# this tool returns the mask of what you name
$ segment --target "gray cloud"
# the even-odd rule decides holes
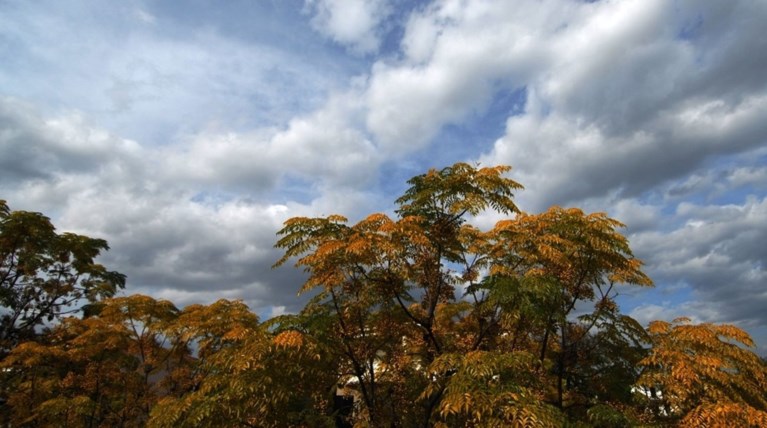
[[[62,173],[79,174],[90,174],[118,159],[123,166],[131,169],[137,166],[141,149],[135,142],[116,138],[102,130],[87,126],[79,114],[69,114],[50,119],[43,119],[30,104],[6,97],[0,99],[0,169],[0,177],[5,181],[18,183],[30,180],[49,180]]]
[[[170,299],[180,305],[224,298],[240,298],[259,311],[298,311],[306,299],[295,297],[304,279],[303,271],[286,266],[275,271],[271,267],[282,255],[273,246],[283,222],[291,216],[341,213],[359,219],[378,197],[365,189],[372,179],[370,167],[377,161],[371,149],[359,150],[358,145],[369,145],[362,135],[348,126],[348,98],[342,96],[318,114],[296,119],[284,130],[266,129],[249,134],[199,135],[187,144],[179,143],[158,147],[143,147],[93,126],[77,115],[64,115],[49,119],[27,104],[7,97],[0,102],[0,118],[5,126],[0,138],[0,157],[25,168],[3,170],[0,193],[14,209],[31,209],[52,215],[59,229],[106,239],[113,250],[102,256],[102,263],[128,275],[128,292],[143,292]],[[276,185],[290,176],[300,176],[314,181],[308,202],[271,202]]]
[[[750,197],[743,204],[717,205],[680,204],[674,217],[682,226],[668,232],[644,231],[631,235],[631,242],[637,254],[645,260],[655,280],[661,283],[683,281],[691,287],[700,305],[709,305],[718,318],[709,321],[736,321],[764,324],[764,309],[767,305],[767,295],[764,285],[767,280],[767,249],[763,244],[767,238],[767,230],[763,226],[767,221],[767,199]]]
[[[767,113],[767,79],[752,66],[754,61],[767,61],[767,55],[731,54],[733,40],[746,40],[746,51],[767,52],[758,29],[751,19],[741,26],[744,16],[767,15],[765,8],[754,10],[733,5],[728,13],[718,14],[686,4],[682,11],[670,11],[671,4],[664,2],[619,2],[603,5],[597,13],[577,22],[551,40],[551,47],[561,52],[551,71],[541,70],[542,79],[530,88],[526,115],[509,118],[505,136],[496,142],[494,151],[481,159],[489,163],[503,162],[514,164],[539,195],[533,205],[539,208],[555,203],[568,203],[595,196],[603,196],[616,188],[628,196],[635,196],[667,180],[693,172],[709,159],[760,148],[767,138],[767,127],[763,119]],[[686,19],[692,19],[702,13],[703,24],[697,27],[694,41],[679,37]],[[731,79],[736,69],[750,74],[738,80]]]

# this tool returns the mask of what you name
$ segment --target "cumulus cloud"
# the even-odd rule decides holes
[[[275,238],[275,233],[289,214],[285,206],[259,204],[238,200],[215,206],[192,200],[184,193],[157,193],[146,195],[118,191],[105,194],[74,198],[61,217],[62,227],[86,231],[93,235],[105,237],[116,250],[103,256],[104,262],[128,275],[130,284],[152,293],[157,290],[168,296],[176,296],[180,304],[213,294],[242,298],[254,307],[282,304],[296,309],[295,287],[278,288],[278,277],[300,283],[300,274],[296,272],[273,272],[270,267],[280,255],[272,248]]]
[[[103,130],[88,125],[79,113],[69,113],[51,118],[43,118],[31,104],[7,97],[1,97],[0,103],[0,177],[3,182],[23,187],[33,186],[36,181],[66,181],[65,174],[80,175],[93,174],[104,168],[108,168],[115,158],[119,159],[123,169],[132,170],[139,166],[141,154],[141,147],[134,141],[116,138]],[[65,198],[66,191],[61,196]]]
[[[411,16],[402,40],[403,58],[399,60],[383,60],[376,63],[372,69],[367,97],[368,106],[367,125],[384,149],[395,154],[420,149],[429,144],[440,128],[447,124],[460,122],[473,112],[481,112],[490,101],[495,90],[522,87],[547,60],[547,54],[535,36],[555,28],[560,22],[554,15],[546,13],[548,5],[537,10],[532,4],[510,4],[486,2],[459,3],[455,2],[441,2]]]
[[[767,198],[748,197],[742,204],[703,205],[686,202],[679,205],[673,218],[680,226],[669,231],[647,230],[631,235],[631,241],[636,253],[646,261],[648,270],[656,281],[662,283],[684,282],[692,291],[697,307],[707,307],[708,321],[721,321],[751,323],[763,323],[764,309],[767,305],[767,292],[763,289],[767,278],[767,251],[763,243],[767,236],[767,232],[762,225],[767,224]],[[690,311],[692,316],[701,311]]]
[[[291,216],[331,214],[340,211],[354,212],[353,207],[366,204],[367,193],[353,188],[338,189],[335,181],[346,167],[365,168],[351,160],[345,144],[357,144],[357,139],[336,141],[336,128],[330,126],[326,116],[299,121],[284,132],[275,132],[265,144],[249,148],[247,142],[238,142],[222,148],[208,140],[193,145],[190,154],[182,144],[156,148],[143,147],[93,126],[77,115],[46,118],[30,106],[13,99],[3,99],[0,103],[0,120],[4,126],[0,142],[1,157],[9,166],[4,166],[0,192],[13,209],[37,210],[53,215],[58,228],[107,239],[114,250],[101,257],[105,264],[128,275],[131,292],[145,292],[172,300],[180,305],[209,300],[211,296],[242,298],[254,308],[262,308],[266,313],[273,304],[295,312],[302,301],[294,298],[303,278],[300,271],[287,268],[275,271],[270,267],[281,255],[272,247],[282,223]],[[264,189],[242,190],[231,183],[253,182],[260,174],[275,181],[293,169],[317,181],[318,191],[307,203],[272,203],[263,197]],[[339,144],[339,163],[328,163],[322,148],[329,149],[331,144]],[[262,159],[272,177],[254,167],[252,161],[259,158],[259,150],[275,153]],[[197,180],[181,175],[197,169],[204,170],[203,178]],[[221,199],[215,189],[240,189]],[[180,165],[186,162],[188,169],[179,172]],[[365,183],[362,175],[357,182]]]
[[[636,196],[669,180],[692,173],[713,157],[747,152],[761,148],[767,133],[767,125],[761,118],[767,114],[767,97],[761,94],[748,98],[738,105],[724,107],[715,113],[703,114],[697,106],[681,107],[679,111],[667,112],[654,118],[651,123],[620,135],[611,135],[594,122],[584,122],[556,111],[544,116],[533,112],[510,118],[507,123],[506,135],[495,143],[493,151],[481,158],[483,163],[507,163],[515,165],[523,183],[532,183],[528,188],[533,194],[531,203],[540,210],[553,203],[565,204],[595,196],[606,195],[617,189],[627,196]],[[547,156],[554,152],[558,156]]]
[[[690,319],[692,323],[711,322],[715,322],[720,321],[722,317],[716,309],[700,301],[690,301],[680,305],[667,302],[660,304],[650,303],[641,305],[630,311],[628,315],[640,322],[643,325],[647,325],[653,321],[660,320],[670,322],[677,318],[686,317]]]
[[[381,26],[392,10],[388,0],[306,0],[305,4],[307,11],[313,15],[311,22],[313,27],[321,34],[342,45],[347,47],[353,52],[365,54],[375,52],[379,49],[383,30]]]
[[[354,123],[358,102],[353,92],[332,96],[322,108],[308,115],[292,119],[284,129],[267,128],[247,133],[230,133],[203,132],[193,136],[190,140],[164,148],[168,162],[167,172],[169,179],[186,180],[204,185],[229,186],[236,188],[267,189],[274,187],[281,177],[290,176],[312,181],[316,189],[336,187],[359,187],[368,184],[377,177],[370,172],[376,170],[380,158],[373,144]]]
[[[714,54],[703,67],[696,59],[709,52],[708,46],[697,45],[679,36],[680,25],[671,5],[665,2],[612,2],[595,7],[594,13],[569,23],[566,29],[551,37],[549,47],[556,52],[555,60],[529,88],[526,114],[509,118],[505,134],[481,161],[489,163],[512,163],[524,175],[523,182],[534,183],[533,191],[544,196],[532,203],[539,208],[555,203],[567,203],[618,189],[630,196],[639,194],[669,179],[687,174],[699,167],[707,158],[757,149],[763,144],[767,129],[762,118],[767,112],[767,86],[753,78],[751,91],[743,93],[740,83],[727,86],[731,78]],[[714,25],[723,18],[705,15],[716,22],[698,29],[701,37],[713,42],[732,35]],[[749,11],[736,9],[729,17],[743,38],[756,38],[756,27],[737,27],[738,18]],[[699,87],[703,81],[720,89],[711,95],[684,89]],[[736,65],[728,64],[727,71]]]
[[[52,2],[37,5],[20,4],[5,9],[0,19],[0,54],[9,59],[0,72],[3,93],[43,105],[54,113],[63,108],[82,111],[106,129],[144,144],[165,144],[179,137],[213,127],[241,131],[263,126],[282,126],[297,114],[305,114],[321,106],[329,92],[342,86],[354,72],[349,70],[350,60],[331,58],[311,30],[289,22],[282,23],[293,43],[301,44],[304,51],[294,51],[273,40],[275,36],[264,32],[269,26],[269,15],[238,12],[250,22],[220,23],[205,25],[192,19],[184,20],[187,7],[179,10],[158,10],[161,5],[147,5],[141,10],[127,4],[120,7],[73,2]],[[227,14],[238,14],[236,10],[219,8],[219,19],[233,19]],[[164,25],[145,25],[150,15]],[[240,32],[232,36],[230,28],[238,28]]]

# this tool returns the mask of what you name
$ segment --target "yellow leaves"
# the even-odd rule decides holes
[[[462,216],[465,212],[474,215],[488,208],[507,214],[519,211],[511,198],[514,190],[523,188],[520,184],[502,176],[511,169],[507,166],[476,168],[464,163],[457,163],[438,171],[431,170],[425,174],[411,178],[408,182],[411,186],[397,201],[401,208],[397,211],[403,217],[414,215],[434,216],[441,214]]]
[[[650,322],[648,329],[648,332],[652,334],[657,335],[668,333],[670,330],[672,325],[667,322],[659,320]]]
[[[680,427],[699,428],[699,427],[714,428],[747,427],[759,428],[767,426],[767,412],[758,410],[743,403],[723,402],[715,402],[711,403],[706,403],[696,408],[685,416],[679,424]]]
[[[146,414],[161,387],[159,382],[149,382],[147,375],[155,374],[174,352],[171,348],[162,346],[163,336],[159,329],[175,316],[175,308],[169,303],[138,295],[124,298],[108,299],[102,302],[100,312],[86,319],[69,318],[53,328],[46,342],[35,344],[34,349],[26,345],[18,346],[4,362],[15,363],[11,372],[18,383],[8,400],[15,402],[21,397],[29,397],[25,407],[14,406],[14,419],[17,423],[27,413],[36,414],[35,426],[82,426],[85,413],[97,418],[91,423],[95,426],[108,426],[120,424],[134,424],[146,418]],[[51,425],[47,419],[64,407],[69,421],[58,419]],[[22,367],[16,362],[34,363],[34,366]]]
[[[763,395],[767,387],[767,371],[758,356],[744,347],[753,345],[751,338],[743,331],[732,325],[690,324],[690,319],[680,318],[671,323],[657,321],[650,324],[649,331],[652,337],[653,347],[650,354],[638,364],[645,369],[638,384],[656,387],[674,410],[682,415],[687,414],[684,426],[714,426],[727,419],[710,419],[718,412],[725,412],[726,406],[717,410],[707,403],[731,402],[754,414],[767,411],[767,398]]]
[[[304,339],[303,335],[299,332],[294,330],[289,330],[279,333],[273,340],[274,344],[279,347],[290,348],[301,348],[304,344]]]
[[[319,245],[332,239],[341,239],[349,229],[345,226],[346,218],[339,215],[332,215],[324,218],[317,218],[297,217],[289,219],[284,223],[284,227],[277,234],[282,236],[275,246],[286,250],[285,255],[275,263],[274,267],[280,266],[292,257],[299,256],[316,249]]]
[[[340,215],[335,214],[327,217],[327,221],[333,223],[342,224],[347,222],[349,220],[345,217]]]
[[[46,365],[50,359],[56,357],[56,351],[38,343],[34,342],[24,342],[19,345],[5,358],[0,363],[1,369],[13,370],[14,366],[33,367]]]
[[[253,330],[245,326],[241,325],[234,325],[220,337],[224,340],[231,341],[241,341],[245,339],[253,334]]]
[[[316,250],[313,254],[302,259],[302,264],[319,264],[314,260],[319,260],[321,261],[337,255],[339,250],[348,248],[345,242],[334,240],[330,240],[324,242],[318,246]]]
[[[377,212],[350,226],[342,216],[289,219],[284,225],[276,246],[286,251],[275,267],[293,258],[310,274],[301,290],[321,289],[305,311],[323,325],[323,337],[332,343],[341,363],[339,370],[357,377],[359,392],[376,390],[382,396],[420,396],[422,400],[438,400],[430,404],[448,425],[543,426],[556,425],[561,415],[525,396],[540,400],[552,395],[551,390],[540,385],[550,356],[568,354],[559,369],[569,385],[570,372],[579,369],[580,348],[566,341],[590,340],[589,327],[570,326],[568,315],[579,301],[598,301],[597,312],[615,314],[619,308],[610,298],[613,284],[652,285],[642,270],[642,263],[632,255],[627,240],[617,229],[625,226],[603,213],[586,213],[576,208],[553,207],[542,214],[522,214],[513,201],[513,191],[523,187],[506,176],[509,166],[484,167],[459,163],[411,178],[405,194],[397,200],[397,219]],[[313,342],[290,327],[270,340],[270,350],[314,359],[318,352],[307,350]],[[516,217],[501,221],[489,232],[467,224],[467,218],[489,209]],[[391,410],[369,396],[358,416]],[[509,349],[534,349],[539,358],[496,352],[503,345]],[[398,370],[412,370],[409,382],[395,382]],[[503,275],[509,286],[484,279]],[[475,299],[473,304],[456,296],[460,290]],[[527,393],[534,385],[538,394]],[[608,322],[604,316],[597,328]]]
[[[744,331],[734,326],[730,325],[718,325],[716,329],[716,334],[725,338],[739,342],[743,344],[748,347],[755,347],[755,344],[749,334]]]
[[[586,297],[589,293],[583,294],[583,286],[593,286],[605,281],[638,285],[651,285],[652,281],[641,271],[642,263],[631,254],[626,238],[614,229],[624,226],[602,213],[585,214],[577,208],[566,209],[558,207],[553,207],[544,213],[535,215],[526,214],[518,215],[515,219],[500,221],[491,232],[495,243],[493,254],[496,258],[495,264],[517,265],[519,270],[526,271],[528,275],[556,277],[569,292]],[[504,268],[495,268],[497,272]]]

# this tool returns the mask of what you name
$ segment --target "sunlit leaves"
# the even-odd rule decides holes
[[[746,404],[723,401],[721,402],[705,403],[695,408],[682,419],[679,424],[682,427],[687,427],[691,428],[700,427],[744,427],[759,428],[767,426],[767,412],[758,410]]]
[[[645,370],[638,382],[639,387],[652,388],[658,392],[656,399],[651,401],[650,408],[658,415],[673,418],[684,416],[683,423],[690,427],[698,422],[709,421],[711,426],[717,426],[727,420],[729,414],[740,413],[750,422],[750,426],[764,426],[757,421],[764,421],[767,416],[767,369],[761,359],[747,348],[754,345],[752,339],[743,331],[732,325],[692,324],[686,319],[679,319],[671,323],[656,321],[649,326],[653,347],[649,355],[639,363]]]
[[[509,426],[550,427],[563,426],[563,417],[556,409],[541,402],[542,398],[536,391],[540,390],[541,383],[540,374],[542,370],[540,363],[533,355],[523,352],[508,353],[493,351],[473,351],[466,354],[444,354],[436,359],[426,370],[431,374],[432,381],[420,396],[423,401],[437,394],[441,394],[438,410],[439,419],[448,426],[471,426],[492,427]]]
[[[156,378],[171,379],[170,373],[178,363],[175,347],[165,341],[162,328],[175,317],[177,310],[168,301],[158,301],[146,296],[136,295],[101,302],[98,314],[85,319],[66,318],[45,337],[45,343],[26,342],[16,347],[1,364],[10,386],[8,402],[13,410],[12,423],[36,426],[141,426],[146,423],[151,408],[159,397],[167,393],[166,382]]]
[[[242,301],[221,300],[209,305],[194,304],[180,310],[169,302],[139,295],[101,300],[121,285],[122,277],[92,262],[107,243],[72,234],[58,234],[41,214],[12,212],[0,201],[3,305],[22,308],[18,314],[60,316],[69,299],[89,298],[83,318],[64,318],[48,331],[16,346],[0,364],[10,417],[0,421],[15,426],[285,427],[290,426],[332,426],[340,422],[356,426],[523,427],[589,426],[622,428],[639,422],[695,426],[766,426],[767,384],[764,362],[747,349],[754,344],[742,330],[724,325],[655,322],[648,332],[632,318],[621,314],[615,299],[616,287],[652,285],[619,229],[624,225],[604,214],[554,206],[541,214],[521,214],[511,198],[520,185],[504,176],[509,167],[482,168],[460,163],[411,178],[394,217],[376,212],[352,224],[340,215],[286,220],[276,246],[285,251],[276,266],[292,261],[309,273],[301,291],[312,293],[301,313],[278,316],[263,323]],[[471,224],[471,217],[489,209],[511,216],[486,231]],[[339,395],[354,403],[334,408]],[[27,320],[20,315],[11,326]]]
[[[476,168],[464,163],[458,163],[438,171],[433,169],[426,173],[412,178],[408,182],[410,188],[396,201],[400,206],[398,213],[403,217],[411,216],[430,217],[437,215],[448,215],[454,218],[467,214],[475,215],[488,208],[507,214],[519,211],[512,199],[514,190],[521,189],[522,185],[502,175],[512,169],[507,166]]]
[[[536,215],[523,214],[514,219],[499,222],[494,229],[497,241],[495,252],[498,262],[494,267],[494,272],[506,274],[520,273],[524,274],[557,277],[570,294],[588,298],[594,294],[590,287],[607,283],[622,283],[648,286],[653,282],[640,270],[641,262],[633,257],[626,238],[616,230],[624,225],[602,213],[586,214],[576,208],[567,209],[553,207],[544,213]]]
[[[482,168],[461,163],[412,178],[393,219],[384,214],[373,214],[350,226],[342,216],[291,219],[286,222],[277,245],[286,251],[277,266],[293,259],[310,274],[301,291],[317,289],[321,292],[308,308],[327,310],[328,320],[335,320],[336,335],[324,335],[339,351],[343,364],[358,379],[363,405],[357,419],[371,421],[392,414],[380,404],[404,398],[380,392],[398,389],[381,387],[381,382],[405,381],[384,376],[390,366],[415,374],[415,379],[425,379],[420,370],[448,355],[488,351],[523,352],[537,356],[539,365],[547,369],[538,373],[549,384],[540,391],[539,398],[563,406],[565,377],[569,383],[584,354],[575,346],[587,337],[592,343],[605,341],[619,347],[629,343],[606,335],[612,330],[598,320],[617,319],[617,307],[611,299],[614,284],[652,285],[641,269],[641,262],[633,257],[625,237],[617,231],[624,225],[602,213],[586,214],[577,209],[553,208],[539,215],[522,214],[511,198],[521,185],[504,176],[511,168],[503,166]],[[425,420],[430,420],[441,403],[455,372],[446,371],[442,382],[432,383],[428,394],[422,395]],[[489,209],[515,217],[500,222],[492,230],[484,231],[466,222],[470,217]],[[594,317],[577,322],[568,317],[578,301],[594,301]],[[521,406],[507,407],[520,415],[533,407]],[[594,327],[605,333],[589,337],[589,330]]]

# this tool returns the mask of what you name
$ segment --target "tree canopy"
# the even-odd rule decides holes
[[[620,230],[624,225],[604,214],[557,206],[538,214],[521,212],[512,197],[523,186],[507,177],[510,167],[480,167],[461,163],[412,178],[392,217],[376,212],[353,224],[341,215],[286,220],[275,246],[284,252],[274,267],[291,262],[308,272],[304,284],[285,284],[312,297],[300,312],[262,321],[241,301],[222,301],[178,309],[171,302],[140,295],[113,298],[126,279],[93,261],[107,246],[105,241],[72,234],[58,234],[43,214],[11,211],[0,202],[0,245],[3,313],[0,406],[3,423],[13,426],[49,426],[416,427],[529,427],[722,426],[767,426],[767,368],[753,352],[752,338],[735,326],[656,321],[647,329],[621,311],[614,297],[621,288],[653,286]],[[473,217],[489,210],[504,217],[485,231],[472,224]]]
[[[0,200],[0,305],[2,312],[0,319],[0,356],[20,342],[34,336],[37,328],[67,314],[79,311],[81,305],[95,302],[105,297],[109,297],[125,285],[125,276],[117,272],[110,271],[94,261],[99,254],[109,248],[106,241],[70,233],[57,234],[50,220],[39,212],[11,211],[4,200]]]

